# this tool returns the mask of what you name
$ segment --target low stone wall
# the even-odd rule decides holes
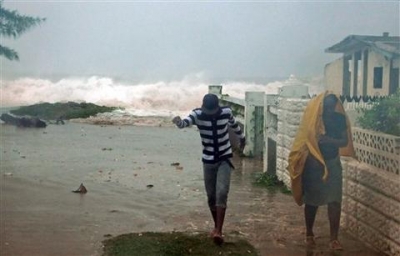
[[[355,127],[352,129],[354,144],[358,160],[343,161],[344,186],[343,189],[343,213],[342,226],[351,234],[368,244],[372,247],[388,255],[400,255],[400,175],[399,171],[400,167],[400,137],[385,134],[366,130]]]
[[[377,132],[367,130],[356,127],[352,129],[354,145],[357,155],[359,161],[389,172],[399,175],[400,170],[400,137],[395,136]]]
[[[389,172],[355,160],[345,161],[343,163],[343,180],[342,227],[351,234],[368,245],[379,251],[388,255],[400,255],[400,179],[399,175]]]

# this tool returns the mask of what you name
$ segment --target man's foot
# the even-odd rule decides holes
[[[306,236],[305,242],[307,247],[310,248],[316,247],[316,243],[314,237],[315,236]]]
[[[210,233],[210,236],[212,239],[217,232],[217,230],[215,227]]]
[[[215,244],[220,246],[221,245],[224,243],[224,240],[221,234],[217,232],[216,232],[213,237],[213,240]]]
[[[343,250],[343,248],[339,241],[337,240],[332,240],[329,245],[331,250]]]

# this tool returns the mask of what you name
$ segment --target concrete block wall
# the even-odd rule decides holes
[[[353,128],[353,134],[354,144],[359,161],[366,163],[370,165],[386,171],[394,173],[398,175],[400,174],[400,137],[395,136],[377,132],[367,130],[359,128]]]
[[[278,127],[277,142],[276,140],[277,147],[276,174],[279,180],[283,181],[288,188],[290,188],[290,177],[287,169],[288,163],[288,158],[294,138],[295,138],[304,110],[309,100],[310,99],[300,99],[280,97],[278,99],[278,112],[277,110]]]
[[[389,255],[400,255],[400,175],[399,171],[400,167],[400,137],[385,134],[355,127],[352,129],[354,144],[358,160],[344,161],[343,168],[344,179],[343,210],[342,226],[351,234],[368,244],[377,250]]]
[[[400,176],[355,160],[350,160],[343,163],[343,182],[342,227],[351,234],[370,246],[387,255],[400,255]]]

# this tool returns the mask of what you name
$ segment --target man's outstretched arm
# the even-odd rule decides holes
[[[183,119],[182,120],[180,116],[173,117],[172,121],[177,127],[182,129],[183,128],[188,127],[194,124],[194,118],[191,113],[189,116]]]

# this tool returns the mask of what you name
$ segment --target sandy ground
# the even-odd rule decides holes
[[[181,130],[171,127],[123,126],[104,126],[79,123],[68,123],[64,125],[50,125],[44,129],[24,129],[0,124],[1,152],[0,199],[0,255],[9,256],[23,255],[30,256],[71,256],[102,255],[102,241],[108,237],[130,232],[169,231],[207,232],[212,228],[204,191],[200,159],[201,155],[200,139],[196,129]],[[346,249],[342,254],[332,254],[327,248],[329,231],[326,214],[326,209],[322,208],[317,217],[316,229],[318,248],[313,251],[307,251],[303,243],[304,235],[302,208],[297,206],[291,197],[278,192],[270,192],[264,188],[254,187],[251,183],[251,173],[262,171],[262,162],[258,160],[234,158],[236,168],[232,175],[232,182],[225,228],[226,238],[239,235],[248,239],[264,255],[378,255],[343,232],[341,238]],[[72,193],[82,182],[88,190],[87,194]],[[179,162],[179,168],[170,164]]]

